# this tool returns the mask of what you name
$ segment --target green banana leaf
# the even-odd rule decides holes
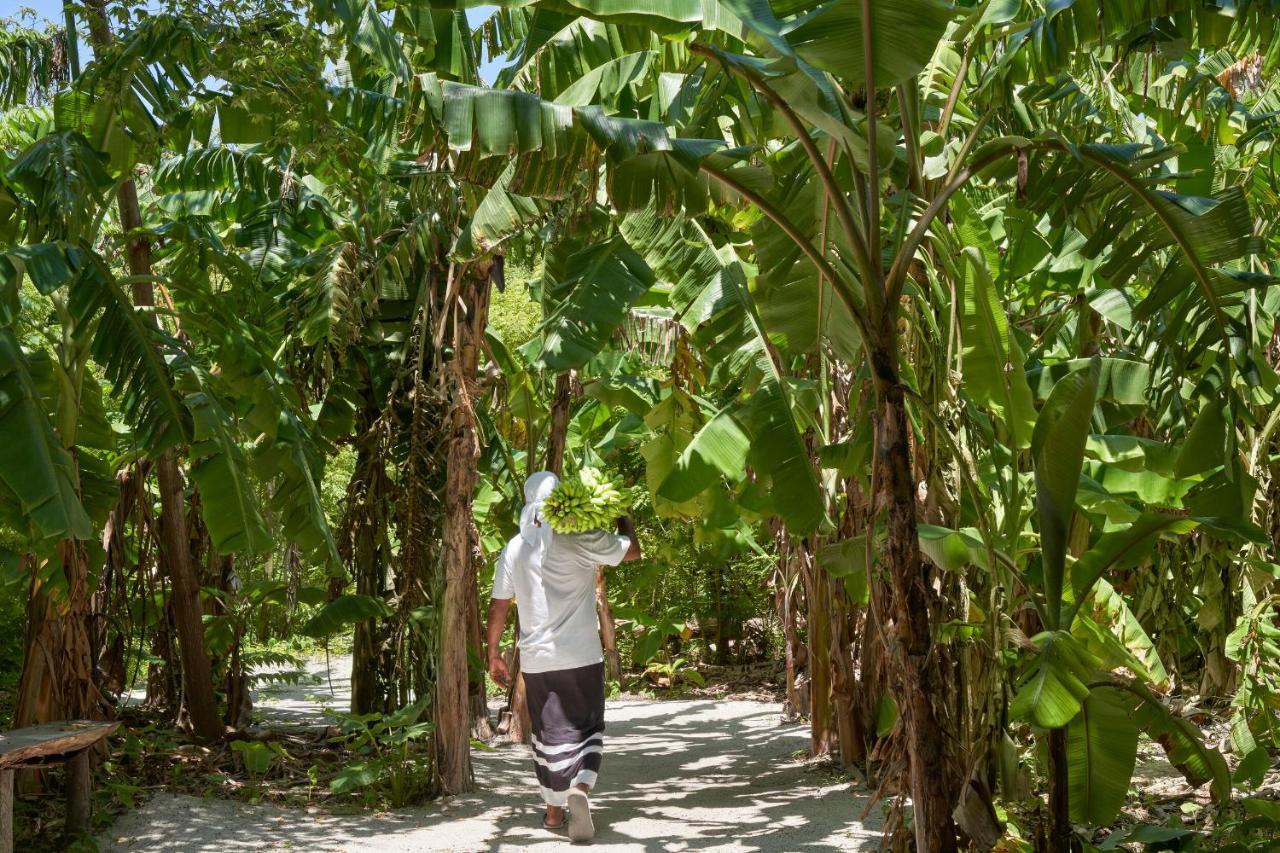
[[[1092,689],[1082,704],[1080,712],[1067,726],[1067,766],[1070,815],[1073,821],[1103,827],[1113,822],[1124,804],[1135,765],[1139,731],[1135,718],[1136,698],[1125,691],[1103,686]]]
[[[27,523],[25,533],[34,539],[45,540],[65,538],[88,539],[93,535],[93,527],[77,494],[75,464],[70,455],[62,446],[48,419],[44,406],[25,367],[25,358],[11,329],[0,326],[0,432],[5,438],[0,444],[0,504],[6,504],[4,515]]]
[[[1090,369],[1070,374],[1055,385],[1036,422],[1031,442],[1036,484],[1036,503],[1039,519],[1044,584],[1043,589],[1047,627],[1055,631],[1060,625],[1067,545],[1067,535],[1075,509],[1075,498],[1083,465],[1084,450],[1095,403],[1100,369],[1096,362]]]

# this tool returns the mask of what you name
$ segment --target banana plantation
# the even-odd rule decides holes
[[[0,762],[17,849],[233,849],[211,845],[114,847],[112,824],[166,791],[352,815],[443,803],[489,784],[477,766],[531,738],[513,624],[503,640],[511,687],[487,677],[484,619],[499,553],[519,528],[526,477],[545,470],[608,484],[608,504],[581,510],[583,531],[630,511],[644,555],[594,579],[611,714],[638,695],[660,707],[696,698],[710,714],[748,685],[798,737],[762,767],[802,765],[845,786],[821,808],[849,826],[875,815],[875,832],[833,847],[903,851],[1274,850],[1280,839],[1280,1],[1264,0],[529,0],[485,5],[408,0],[68,0],[0,20]],[[265,690],[307,684],[324,660],[350,660],[350,690],[315,734],[285,736],[263,719]],[[110,722],[87,762],[11,771],[3,758],[23,732],[67,721]],[[800,849],[783,835],[760,847],[745,828],[718,841],[739,850]],[[600,802],[626,789],[605,751]],[[77,783],[92,788],[92,819],[62,795]],[[527,841],[376,849],[520,849]],[[647,759],[680,776],[680,754]]]

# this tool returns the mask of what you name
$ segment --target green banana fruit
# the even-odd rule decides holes
[[[585,466],[576,475],[561,482],[543,503],[542,514],[556,533],[580,533],[592,530],[612,528],[617,518],[630,510],[634,497],[630,489],[595,468]]]

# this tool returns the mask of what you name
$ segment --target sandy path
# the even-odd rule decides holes
[[[875,850],[879,823],[858,821],[866,796],[818,769],[801,766],[791,756],[807,745],[807,732],[801,727],[780,725],[776,706],[751,701],[640,701],[611,702],[607,710],[606,758],[592,808],[598,833],[592,849],[625,853],[696,850],[742,851]],[[232,851],[269,849],[331,851],[443,851],[582,850],[541,827],[527,747],[510,746],[473,754],[479,792],[412,809],[371,815],[330,815],[315,809],[296,809],[162,794],[120,819],[100,840],[105,851]],[[316,699],[345,701],[346,673],[336,659],[333,695],[326,684],[279,689],[270,705],[260,696],[259,711],[272,726],[318,722]]]

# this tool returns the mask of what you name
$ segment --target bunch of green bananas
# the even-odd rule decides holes
[[[633,501],[633,497],[629,489],[592,467],[584,467],[576,475],[561,482],[546,499],[542,508],[542,515],[556,533],[579,533],[600,529],[611,529],[618,517],[627,513]]]

